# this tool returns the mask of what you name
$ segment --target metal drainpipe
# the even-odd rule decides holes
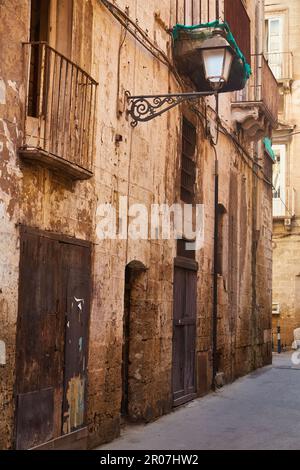
[[[215,166],[214,191],[215,195],[214,200],[214,244],[213,267],[213,296],[212,329],[213,369],[213,375],[212,388],[216,390],[216,378],[218,371],[218,268],[217,270],[218,253],[219,243],[218,245],[219,231],[219,174],[218,159],[217,148],[219,137],[219,97],[217,93],[215,96],[216,100],[216,110],[217,132],[217,136],[215,141],[211,140],[211,144],[215,154]]]
[[[217,351],[218,331],[218,273],[217,269],[218,249],[218,223],[219,213],[218,209],[219,195],[219,179],[218,162],[216,148],[214,147],[216,159],[215,160],[215,211],[214,234],[214,250],[213,273],[213,337],[213,379],[212,388],[215,389],[216,387],[215,381],[218,370],[218,363]]]

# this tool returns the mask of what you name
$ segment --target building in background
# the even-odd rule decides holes
[[[273,181],[273,246],[274,250],[273,283],[273,332],[275,341],[277,345],[277,327],[281,327],[281,338],[283,346],[290,348],[294,340],[294,330],[300,327],[300,235],[299,226],[300,208],[298,198],[300,191],[300,172],[299,167],[300,135],[300,108],[299,98],[300,86],[300,57],[299,53],[300,37],[299,31],[300,5],[297,0],[279,1],[272,1],[266,0],[266,54],[271,68],[277,80],[280,94],[279,113],[279,125],[273,136],[273,147],[275,158]]]
[[[0,448],[26,449],[38,446],[46,448],[92,448],[119,435],[122,421],[148,422],[209,391],[216,381],[227,383],[271,362],[272,202],[272,160],[266,143],[277,123],[278,86],[264,55],[264,1],[220,0],[193,1],[155,0],[146,8],[143,0],[75,0],[57,1],[1,0],[0,5],[0,339]],[[247,79],[246,59],[253,72],[244,89],[219,95],[219,120],[214,97],[186,103],[146,123],[132,127],[125,92],[141,95],[190,92],[205,86],[202,67],[196,70],[194,61],[186,63],[179,46],[174,60],[174,37],[170,31],[178,24],[202,24],[219,19],[228,22],[240,50],[236,49],[233,82]],[[157,239],[98,239],[99,204],[108,203],[117,207],[120,196],[128,197],[128,204],[144,204],[150,212],[152,204],[196,203],[205,205],[204,246],[197,252],[187,252],[182,241]]]

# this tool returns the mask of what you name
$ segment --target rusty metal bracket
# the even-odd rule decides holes
[[[135,96],[131,96],[130,92],[126,90],[125,94],[128,102],[128,108],[127,112],[132,119],[131,126],[136,127],[139,122],[148,122],[165,113],[184,102],[193,102],[198,100],[202,97],[215,95],[215,91],[205,92],[182,93],[176,94],[155,95]]]

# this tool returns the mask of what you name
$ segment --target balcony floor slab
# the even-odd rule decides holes
[[[81,167],[62,158],[53,154],[51,154],[42,149],[38,148],[29,148],[27,147],[19,149],[19,156],[23,161],[33,163],[37,163],[48,168],[57,172],[59,172],[73,180],[85,180],[89,179],[93,177],[93,173],[90,171]]]

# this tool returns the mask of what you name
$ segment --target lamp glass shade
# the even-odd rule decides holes
[[[224,65],[223,77],[225,82],[228,82],[231,70],[231,68],[233,60],[233,55],[231,49],[226,48],[225,52]]]
[[[210,82],[212,88],[217,89],[221,88],[228,81],[230,73],[232,63],[233,59],[233,55],[231,51],[228,47],[221,47],[217,48],[208,48],[202,50],[203,61],[206,79]]]

